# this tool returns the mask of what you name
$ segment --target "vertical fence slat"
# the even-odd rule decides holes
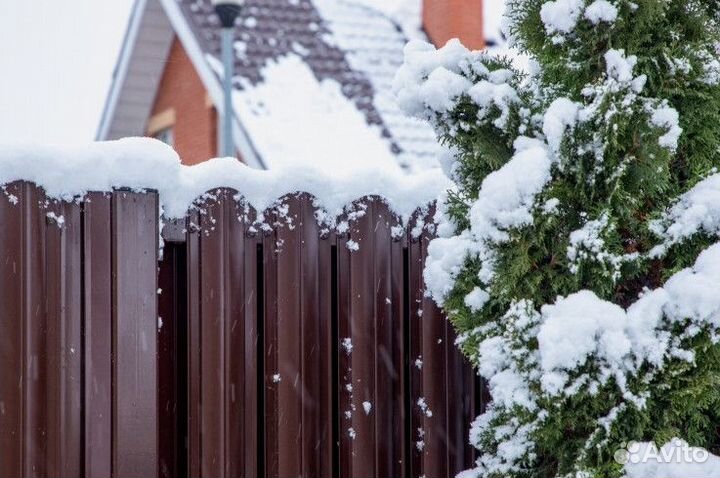
[[[473,464],[473,449],[468,442],[468,437],[470,425],[477,412],[475,408],[476,396],[476,381],[473,369],[455,344],[456,335],[453,325],[445,318],[446,337],[447,371],[447,380],[444,389],[446,394],[448,433],[448,472],[450,476],[454,476],[461,471],[468,469]]]
[[[423,279],[422,275],[423,261],[421,243],[416,237],[408,237],[408,277],[409,295],[406,313],[408,322],[407,329],[409,348],[410,373],[409,380],[410,395],[409,399],[410,415],[409,437],[406,438],[411,446],[411,464],[410,477],[417,478],[423,475],[424,437],[424,416],[418,405],[418,401],[423,395],[423,375],[424,359],[422,347],[423,332],[422,327],[422,317],[417,313],[421,308],[423,297]],[[415,220],[423,220],[416,215]]]
[[[340,420],[341,411],[333,409],[336,405],[335,395],[338,391],[333,375],[339,344],[337,333],[336,298],[337,277],[333,260],[334,238],[327,233],[318,237],[317,231],[309,230],[317,244],[319,252],[316,274],[318,293],[315,306],[317,310],[318,328],[317,332],[318,350],[317,359],[322,363],[317,375],[317,381],[314,385],[319,397],[318,405],[314,417],[315,431],[320,437],[320,441],[315,449],[317,462],[314,469],[317,476],[337,476],[337,451],[339,446],[335,432],[335,421]],[[304,212],[305,222],[315,224],[315,209],[310,198],[305,203]]]
[[[201,477],[202,464],[201,409],[201,349],[200,332],[202,319],[201,312],[202,297],[201,292],[201,234],[198,227],[200,222],[199,214],[195,212],[190,212],[186,221],[187,239],[187,284],[188,296],[187,300],[188,314],[188,408],[188,469],[190,477]]]
[[[445,317],[438,311],[430,298],[424,298],[422,308],[423,340],[423,398],[425,407],[423,425],[424,430],[425,456],[423,472],[427,476],[449,476],[447,455],[448,451],[447,435],[448,431],[447,420],[447,398],[445,391],[447,368],[445,321]]]
[[[226,215],[225,209],[228,198],[222,193],[217,201],[209,204],[205,214],[201,215],[201,279],[200,283],[201,317],[200,323],[201,371],[201,438],[202,461],[201,476],[208,478],[224,475],[225,455],[225,415],[227,408],[225,401],[225,322],[227,302],[226,277],[227,272],[225,251],[227,238]]]
[[[393,270],[403,268],[402,245],[393,246],[390,230],[393,219],[386,205],[379,200],[370,200],[364,215],[353,222],[350,228],[350,242],[339,239],[341,304],[340,325],[341,339],[349,338],[352,342],[352,352],[348,354],[341,350],[340,370],[341,408],[347,404],[350,408],[341,410],[341,467],[345,477],[399,476],[402,472],[405,446],[401,438],[404,432],[404,389],[401,380],[404,364],[400,337],[403,325],[403,286],[393,287],[399,281]],[[349,421],[344,415],[346,411],[352,417]],[[405,284],[402,278],[398,284]]]
[[[277,317],[279,308],[278,299],[278,273],[276,248],[277,242],[275,235],[269,235],[260,239],[263,247],[264,295],[264,341],[262,345],[264,353],[264,368],[262,380],[263,386],[264,415],[261,419],[264,423],[264,468],[266,477],[277,477],[279,473],[280,460],[278,442],[280,410],[278,401],[279,385],[274,379],[275,374],[279,373],[279,360],[277,351],[279,328]]]
[[[405,265],[408,258],[407,242],[405,237],[394,237],[390,231],[386,231],[391,241],[389,246],[392,255],[391,278],[391,301],[392,331],[393,338],[392,361],[399,367],[398,374],[394,379],[394,390],[391,399],[394,403],[393,407],[397,414],[397,423],[392,425],[392,442],[395,448],[397,466],[395,470],[395,476],[411,477],[410,472],[412,468],[412,459],[411,455],[412,445],[408,434],[411,422],[410,393],[411,367],[410,350],[409,329],[405,314],[409,299],[409,271]],[[392,218],[392,224],[396,223],[398,218]]]
[[[377,349],[375,341],[377,322],[375,306],[375,292],[374,223],[371,203],[366,214],[351,227],[351,238],[359,249],[350,253],[350,330],[353,349],[350,355],[351,398],[352,430],[351,442],[352,462],[351,478],[376,478],[375,421],[363,412],[363,402],[368,402],[378,407],[384,406],[377,403],[375,391]],[[343,432],[350,435],[350,429]]]
[[[254,242],[246,238],[244,223],[240,221],[240,211],[235,201],[230,197],[225,206],[226,215],[225,220],[228,235],[226,245],[227,263],[228,269],[225,274],[228,300],[225,320],[226,334],[225,350],[228,386],[225,391],[229,410],[226,416],[226,459],[225,476],[229,478],[256,476],[256,399],[257,329],[256,310],[250,294],[254,294],[254,286],[250,286],[256,278],[251,274],[255,269],[255,253]]]
[[[331,299],[330,242],[325,239],[320,239],[320,229],[314,216],[314,208],[312,198],[304,195],[297,199],[298,213],[294,230],[298,232],[300,239],[301,275],[302,373],[300,385],[302,404],[302,431],[303,465],[301,471],[303,476],[331,476],[332,437],[331,426],[333,415],[328,412],[331,401],[330,388],[326,385],[331,373],[330,321],[331,309]]]
[[[375,264],[374,295],[376,314],[376,376],[375,380],[376,400],[372,405],[369,415],[375,422],[375,429],[377,461],[377,476],[400,476],[402,472],[403,449],[400,432],[403,428],[403,412],[402,399],[404,390],[401,381],[402,372],[404,368],[403,350],[403,341],[399,340],[403,326],[402,314],[394,315],[393,301],[401,302],[402,289],[396,290],[393,286],[393,270],[403,270],[402,251],[391,238],[391,226],[395,220],[392,213],[385,203],[376,199],[372,204]]]
[[[238,256],[237,260],[243,259],[244,267],[235,273],[242,274],[244,282],[244,293],[237,294],[237,298],[244,304],[240,318],[243,322],[237,327],[245,332],[236,339],[243,342],[244,356],[237,366],[238,382],[245,395],[237,395],[244,405],[242,419],[244,420],[243,441],[241,446],[237,438],[239,448],[237,452],[244,455],[243,477],[261,476],[263,463],[257,463],[260,458],[259,447],[263,444],[258,442],[260,430],[259,425],[263,419],[259,414],[259,397],[262,392],[261,381],[258,359],[263,352],[262,345],[259,341],[260,337],[259,322],[264,319],[258,316],[258,301],[263,301],[263,287],[257,283],[262,279],[263,270],[258,273],[258,240],[248,232],[255,213],[249,209],[245,212],[238,204],[235,209],[234,228],[234,241],[242,241],[244,245],[242,258]],[[243,218],[242,222],[237,218]]]
[[[23,336],[24,358],[23,374],[24,408],[24,477],[40,476],[48,473],[47,466],[47,430],[48,407],[45,402],[48,391],[47,321],[45,297],[45,224],[46,218],[39,205],[44,203],[44,195],[40,189],[29,183],[23,183],[23,200],[20,205],[23,210],[22,245],[23,250],[22,269],[22,299],[23,303],[22,318],[24,330]]]
[[[338,349],[338,369],[337,373],[338,391],[338,408],[337,412],[339,448],[339,475],[343,478],[347,478],[352,475],[353,465],[353,440],[349,435],[349,431],[352,426],[352,394],[347,385],[352,385],[352,351],[347,349],[348,341],[352,341],[351,310],[351,257],[347,245],[349,235],[343,234],[338,234],[336,245],[337,249],[338,301],[338,338],[340,345]]]
[[[212,194],[215,198],[206,202],[201,213],[191,216],[188,235],[189,407],[189,467],[191,476],[213,477],[217,476],[238,477],[256,476],[258,467],[257,458],[257,342],[256,253],[256,241],[246,237],[246,227],[241,218],[244,214],[233,200],[233,191],[223,190]]]
[[[23,475],[22,461],[23,437],[22,419],[23,415],[23,405],[22,388],[23,364],[22,323],[19,319],[22,311],[22,298],[21,278],[23,273],[22,248],[21,244],[22,210],[21,202],[25,201],[21,185],[15,183],[6,187],[6,194],[0,194],[0,280],[0,331],[0,371],[0,420],[0,476],[18,477]]]
[[[312,213],[313,208],[307,197],[295,198],[297,215],[293,222],[294,229],[299,237],[300,243],[299,255],[300,259],[300,321],[301,327],[300,336],[300,379],[296,386],[296,394],[301,404],[301,412],[302,434],[298,442],[302,452],[302,465],[299,471],[301,476],[325,476],[320,468],[320,454],[324,450],[327,438],[321,434],[321,409],[324,397],[321,396],[320,381],[326,375],[325,371],[330,365],[326,344],[322,342],[320,307],[319,257],[324,252],[320,250],[319,229]]]
[[[85,473],[88,478],[110,478],[112,474],[112,427],[112,278],[111,201],[109,195],[98,193],[90,193],[83,206],[84,222],[84,314],[85,420]]]
[[[114,475],[126,478],[143,478],[157,475],[157,365],[156,361],[157,343],[157,286],[158,212],[157,195],[126,192],[115,192],[113,196],[113,231],[115,240],[113,250],[113,267],[116,279],[113,301],[114,343],[114,453]]]
[[[46,262],[47,280],[46,285],[47,323],[46,346],[48,383],[47,387],[48,421],[47,431],[48,461],[48,473],[52,476],[80,476],[82,468],[81,462],[82,454],[82,352],[81,225],[80,215],[81,209],[78,204],[61,202],[51,206],[48,213],[54,216],[46,219]]]
[[[267,244],[274,252],[272,271],[267,278],[276,296],[276,308],[268,310],[266,327],[267,385],[267,431],[269,462],[268,476],[328,476],[332,474],[330,461],[332,454],[331,430],[332,418],[329,408],[332,399],[329,381],[331,377],[330,335],[331,323],[330,242],[320,239],[320,231],[315,218],[311,198],[304,196],[285,199],[288,210],[277,220],[282,224],[277,227],[273,243]],[[321,270],[321,263],[327,269]],[[273,378],[277,373],[279,381]]]
[[[293,230],[287,225],[279,226],[277,230],[276,243],[274,243],[277,287],[277,315],[267,319],[276,321],[275,329],[276,333],[270,345],[277,361],[277,369],[268,370],[268,374],[279,375],[279,382],[274,378],[268,392],[268,398],[276,401],[276,409],[278,413],[271,418],[277,421],[273,435],[268,435],[268,446],[275,447],[278,460],[277,477],[301,476],[303,451],[302,408],[303,391],[302,374],[302,310],[301,291],[302,283],[301,270],[302,266],[301,261],[302,246],[297,224],[293,224]],[[288,218],[278,218],[279,221],[291,220],[297,222],[298,212],[298,202],[295,198],[288,200]]]
[[[221,350],[225,358],[224,380],[226,384],[224,391],[224,402],[227,408],[224,418],[224,435],[225,459],[223,476],[230,478],[243,476],[244,452],[244,437],[248,432],[243,424],[245,403],[244,397],[245,387],[251,381],[245,380],[244,365],[245,357],[245,341],[244,292],[245,288],[243,271],[244,261],[244,235],[237,219],[235,202],[229,193],[223,209],[224,232],[226,236],[223,246],[224,261],[226,265],[224,280],[225,311],[223,316],[224,340]]]

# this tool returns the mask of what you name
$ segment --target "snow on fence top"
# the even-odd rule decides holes
[[[128,188],[136,190],[157,190],[165,218],[179,218],[184,216],[195,200],[207,192],[221,188],[238,190],[240,198],[259,211],[267,209],[285,195],[302,192],[316,197],[318,207],[337,218],[351,202],[369,196],[381,196],[405,224],[413,212],[430,204],[449,187],[449,180],[436,170],[410,175],[385,173],[381,175],[370,169],[334,172],[317,170],[299,165],[277,170],[259,170],[250,168],[233,158],[218,158],[193,166],[182,165],[176,152],[164,143],[148,138],[128,138],[116,141],[95,143],[75,147],[25,146],[0,146],[0,185],[21,180],[32,182],[43,188],[49,197],[69,201],[81,198],[90,191],[108,192],[118,188]]]

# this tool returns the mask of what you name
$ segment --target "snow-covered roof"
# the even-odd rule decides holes
[[[313,164],[319,167],[365,164],[380,170],[401,168],[414,171],[437,166],[438,145],[431,127],[401,113],[392,96],[391,81],[403,58],[402,49],[410,36],[420,36],[420,0],[246,0],[241,17],[236,25],[234,80],[236,88],[234,104],[237,121],[235,134],[239,149],[250,164],[272,167],[290,163]],[[221,78],[219,25],[210,0],[138,0],[134,30],[142,32],[148,21],[156,26],[160,22],[152,15],[159,4],[193,62],[216,106],[222,107],[220,85]],[[108,139],[142,134],[148,112],[135,112],[134,121],[126,119],[128,104],[137,101],[123,90],[123,83],[134,80],[118,71],[98,139]],[[142,53],[141,36],[130,33],[124,52],[126,69],[143,71],[138,58]],[[157,89],[157,80],[135,82],[148,91]]]

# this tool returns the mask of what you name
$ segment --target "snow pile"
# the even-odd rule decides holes
[[[438,112],[448,112],[454,107],[456,98],[467,92],[468,89],[472,86],[471,82],[462,76],[443,67],[437,67],[428,76],[427,80],[419,86],[418,94],[423,98],[425,105]]]
[[[569,237],[569,244],[567,250],[567,256],[570,262],[570,271],[574,273],[578,271],[580,261],[585,260],[595,260],[601,262],[611,258],[609,254],[604,251],[605,242],[602,235],[608,226],[608,220],[607,215],[603,214],[598,219],[588,221],[579,229],[572,232]]]
[[[556,304],[543,306],[542,313],[544,321],[538,334],[541,367],[543,371],[542,386],[545,391],[552,394],[559,394],[569,381],[565,370],[575,370],[585,363],[590,356],[594,355],[599,361],[606,362],[616,377],[624,381],[624,370],[615,368],[631,353],[632,345],[629,336],[625,329],[627,320],[625,311],[615,304],[603,301],[590,291],[581,291],[557,302]]]
[[[484,179],[477,199],[470,210],[471,231],[476,239],[489,241],[500,242],[508,239],[508,230],[530,224],[533,220],[531,210],[536,196],[544,187],[550,179],[551,162],[545,145],[540,141],[528,138],[519,138],[516,142],[516,155],[499,169],[491,173]]]
[[[563,137],[568,130],[572,131],[578,121],[581,108],[580,105],[566,98],[558,98],[549,106],[544,116],[543,127],[543,133],[545,134],[546,140],[551,150],[557,155],[559,152]]]
[[[466,259],[473,255],[477,255],[477,243],[472,237],[470,231],[465,231],[461,234],[445,238],[441,237],[431,241],[428,246],[428,253],[423,273],[427,294],[435,300],[439,305],[443,304],[446,297],[451,291],[454,285],[455,279],[465,266]]]
[[[515,72],[497,62],[497,57],[485,51],[471,51],[466,48],[456,39],[452,39],[444,46],[438,49],[428,43],[421,41],[410,41],[405,48],[405,61],[396,74],[393,84],[399,106],[405,113],[428,121],[437,127],[448,118],[448,113],[456,107],[459,99],[465,97],[477,106],[477,119],[483,122],[487,122],[502,130],[507,128],[512,109],[517,110],[520,102],[518,90],[512,81],[516,76]]]
[[[682,133],[682,129],[679,125],[679,113],[673,108],[666,105],[661,105],[652,112],[651,123],[659,128],[668,130],[661,136],[658,141],[661,146],[673,151],[677,149],[679,139]]]
[[[614,5],[606,0],[596,0],[585,9],[585,18],[589,20],[593,25],[597,25],[602,22],[611,23],[617,19],[618,11]]]
[[[477,312],[482,309],[489,299],[489,295],[488,292],[479,287],[475,287],[469,294],[467,294],[464,300],[465,305],[469,307],[471,311]]]
[[[582,16],[593,25],[597,25],[602,22],[612,23],[617,19],[618,13],[617,7],[607,0],[596,0],[586,7],[584,0],[556,0],[546,2],[541,6],[540,15],[547,34],[551,37],[551,41],[556,44],[564,43],[567,35],[571,34],[576,28]]]
[[[633,80],[633,70],[637,62],[637,57],[633,55],[627,57],[624,50],[609,49],[605,54],[604,58],[606,62],[606,68],[608,76],[616,80],[621,83],[626,83]]]
[[[405,61],[396,74],[393,84],[393,88],[397,96],[398,103],[404,112],[414,116],[425,117],[428,106],[434,111],[443,112],[447,111],[447,106],[453,104],[455,99],[471,87],[472,83],[460,76],[460,63],[468,55],[468,51],[457,39],[453,39],[441,48],[436,50],[434,46],[426,42],[417,40],[411,41],[404,48]],[[443,79],[453,78],[452,84],[446,89],[444,85],[436,83]],[[431,79],[429,75],[438,70],[443,72]],[[430,86],[425,85],[429,82]]]
[[[111,191],[116,188],[128,188],[136,190],[157,190],[166,218],[183,217],[194,201],[207,192],[225,187],[237,190],[241,199],[257,210],[262,211],[271,206],[284,196],[298,192],[305,192],[315,196],[317,207],[332,216],[339,216],[353,201],[372,195],[382,196],[393,211],[407,222],[416,209],[432,203],[438,195],[449,187],[449,181],[435,169],[411,176],[395,171],[385,171],[381,174],[371,169],[340,176],[328,170],[319,170],[301,163],[274,170],[259,170],[250,168],[233,158],[218,158],[192,166],[182,165],[176,152],[165,144],[149,138],[130,138],[122,140],[71,147],[47,147],[32,145],[0,146],[0,185],[20,180],[32,182],[44,188],[49,197],[65,200],[76,200],[91,191]]]
[[[510,105],[520,103],[516,90],[506,83],[497,71],[490,75],[491,81],[493,77],[498,78],[495,82],[489,81],[481,81],[470,87],[467,93],[474,102],[479,106],[480,110],[478,116],[482,118],[489,116],[491,107],[497,107],[501,112],[500,116],[493,122],[498,129],[505,129],[510,115]]]
[[[542,5],[540,12],[541,18],[545,26],[546,32],[551,35],[557,33],[569,33],[573,31],[582,13],[584,6],[583,0],[556,0],[547,2]]]
[[[519,353],[524,343],[537,333],[537,328],[542,318],[533,308],[530,302],[522,300],[513,304],[502,318],[503,322],[508,325],[503,329],[496,326],[489,326],[487,332],[488,338],[482,341],[478,348],[478,361],[480,375],[486,378],[493,397],[494,404],[510,409],[517,406],[533,411],[537,409],[535,393],[530,390],[531,380],[537,381],[540,373],[534,372],[528,375],[527,368],[531,367],[537,370],[538,354],[532,354],[519,360]]]
[[[613,303],[600,299],[591,291],[583,290],[542,307],[537,333],[538,345],[537,354],[543,391],[552,395],[572,393],[578,385],[594,386],[603,385],[612,377],[629,400],[637,400],[625,389],[626,377],[635,373],[646,363],[661,370],[666,360],[679,359],[691,362],[695,359],[692,353],[684,349],[682,343],[671,340],[671,330],[677,325],[688,329],[683,337],[687,339],[709,330],[716,338],[720,327],[720,297],[715,291],[720,278],[720,242],[702,252],[694,265],[675,274],[662,287],[646,293],[626,310]],[[591,358],[599,369],[596,379],[590,376],[574,377]],[[489,347],[494,348],[498,337],[491,337],[480,345],[481,357],[488,359],[482,351]],[[487,370],[488,365],[483,365],[480,372],[490,372],[490,379],[500,370]],[[493,390],[503,395],[513,392],[514,384],[510,390]],[[511,310],[511,315],[518,315],[516,308]]]
[[[711,235],[720,234],[720,174],[715,173],[700,182],[680,197],[677,203],[659,220],[652,224],[653,231],[663,239],[663,243],[652,250],[650,255],[656,257],[663,255],[669,246],[679,243],[701,231]]]

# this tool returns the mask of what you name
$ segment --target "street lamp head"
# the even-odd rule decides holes
[[[217,14],[220,19],[223,28],[231,28],[234,26],[236,18],[239,16],[244,0],[211,0]]]

